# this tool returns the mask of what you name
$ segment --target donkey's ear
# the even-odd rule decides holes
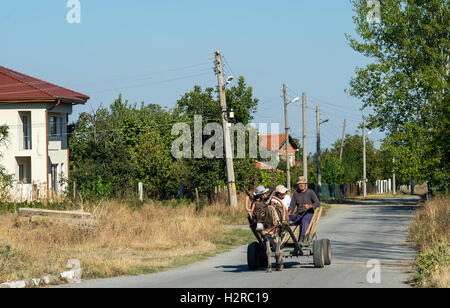
[[[244,190],[252,202],[254,200],[254,196],[248,192],[247,187],[244,187]]]
[[[275,191],[272,191],[269,197],[264,200],[266,204],[270,204],[268,203],[272,200],[273,194],[274,196]]]

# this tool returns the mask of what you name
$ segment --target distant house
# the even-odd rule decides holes
[[[85,95],[12,70],[4,67],[0,66],[0,125],[7,125],[9,129],[9,139],[6,147],[0,148],[3,156],[0,160],[0,164],[5,167],[7,172],[14,175],[15,183],[22,185],[39,184],[57,193],[63,188],[60,180],[69,176],[69,150],[67,128],[69,114],[72,114],[72,105],[85,104],[89,97]]]
[[[279,159],[282,160],[286,160],[286,151],[285,147],[286,141],[286,134],[260,134],[260,146],[264,148],[269,151],[278,151]],[[289,136],[288,152],[288,156],[291,167],[297,164],[295,158],[295,152],[299,150],[299,146],[295,142],[291,136]],[[257,167],[261,169],[267,169],[267,165],[257,161]]]

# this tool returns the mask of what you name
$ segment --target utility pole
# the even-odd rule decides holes
[[[316,108],[316,120],[317,140],[317,171],[318,191],[318,197],[320,201],[321,199],[321,163],[320,159],[321,155],[320,144],[320,108],[318,105]]]
[[[235,179],[234,170],[230,137],[228,123],[228,119],[226,102],[225,87],[223,78],[223,74],[222,57],[219,50],[215,52],[216,70],[218,81],[219,93],[222,112],[222,117],[224,138],[225,150],[226,157],[227,177],[228,195],[229,205],[233,207],[237,207],[237,200]]]
[[[366,180],[367,182],[366,175],[366,140],[365,125],[365,121],[363,121],[363,197],[365,198],[367,197],[367,193]]]
[[[290,169],[289,148],[289,134],[288,117],[288,113],[287,108],[288,104],[286,94],[286,84],[283,84],[283,92],[284,106],[285,126],[285,132],[286,138],[285,142],[286,160],[286,176],[287,184],[286,186],[289,190],[291,186],[290,175]]]
[[[345,133],[346,123],[346,119],[344,119],[344,123],[342,136],[340,150],[340,154],[339,158],[341,162],[342,160],[343,149],[344,143]]]
[[[303,176],[307,178],[307,141],[306,122],[306,92],[302,92],[302,121],[303,129],[302,133],[303,137]]]

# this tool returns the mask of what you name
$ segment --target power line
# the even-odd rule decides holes
[[[356,118],[350,117],[348,113],[346,113],[346,114],[341,117],[344,118],[345,118],[351,121],[357,122],[361,124],[362,118]],[[321,111],[328,116],[332,117],[336,117],[336,112],[332,111]]]
[[[194,77],[203,76],[209,74],[210,69],[209,68],[207,73],[205,69],[204,72],[192,75],[163,80],[154,82],[124,87],[119,87],[102,90],[96,91],[91,91],[91,93],[101,93],[105,92],[121,90],[140,87],[152,85],[179,80],[186,79]],[[25,93],[29,93],[47,91],[53,89],[62,88],[58,86],[53,86],[55,87],[47,87],[41,90],[40,89],[28,90],[20,91],[8,92],[4,92],[0,94],[4,95],[21,94]]]
[[[157,128],[175,125],[180,123],[191,124],[195,123],[195,119],[191,119],[186,121],[178,122],[163,124],[155,124],[151,125],[145,124],[138,126],[132,126],[119,128],[99,129],[94,130],[96,133],[103,132],[124,131],[131,130],[146,129],[153,128]],[[93,133],[92,129],[87,131],[74,131],[70,133],[66,132],[67,133],[60,133],[56,136],[64,136],[78,134],[88,134]],[[46,123],[32,123],[31,126],[32,129],[42,128],[46,128]],[[22,129],[23,125],[6,125],[10,128],[18,129]],[[204,125],[206,121],[219,120],[215,119],[203,118],[202,119]]]
[[[233,77],[234,76],[235,78],[239,77],[235,75],[233,71],[226,58],[224,57],[226,56],[223,56],[223,60],[225,65],[230,71]]]
[[[325,103],[318,101],[313,100],[311,100],[317,104],[321,105],[325,105],[328,109],[332,109],[334,113],[334,111],[339,112],[351,113],[355,116],[357,117],[361,114],[354,113],[357,111],[353,110],[349,110],[348,107],[344,106],[337,107],[337,106],[328,105]]]
[[[208,64],[208,65],[212,64],[209,62],[204,62],[202,63],[186,66],[158,71],[141,74],[129,76],[127,77],[118,77],[110,79],[100,79],[102,80],[95,79],[97,80],[93,82],[99,81],[103,82],[106,81],[111,81],[116,80],[125,79],[129,80],[130,78],[141,77],[146,77],[150,76],[154,74],[159,74],[168,72],[179,71],[197,67],[204,66]],[[34,85],[45,84],[49,83],[42,80],[37,80],[33,81],[27,82],[25,83],[32,86]],[[12,84],[8,84],[0,85],[0,88],[5,88],[15,86],[18,84],[16,83]],[[85,83],[86,79],[84,78],[82,79],[69,79],[67,80],[74,81],[84,81]],[[38,78],[32,77],[30,77],[36,79]],[[145,78],[143,79],[147,79],[149,78]]]
[[[114,88],[105,90],[90,92],[93,93],[101,93],[105,92],[121,90],[140,87],[146,86],[159,84],[163,83],[168,82],[196,77],[207,75],[211,74],[209,73],[211,72],[205,72],[203,73],[202,73],[186,76],[169,79],[146,84],[143,84],[126,87]],[[207,70],[210,71],[210,69]]]

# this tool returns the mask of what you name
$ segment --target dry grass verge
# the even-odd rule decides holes
[[[147,204],[135,209],[121,203],[109,202],[90,209],[99,222],[94,226],[84,226],[69,225],[58,221],[29,223],[23,221],[11,214],[0,215],[0,282],[12,281],[37,277],[47,274],[56,274],[62,272],[68,259],[77,258],[82,262],[83,278],[95,278],[134,274],[150,273],[189,263],[223,251],[234,245],[243,244],[251,239],[251,233],[243,230],[225,230],[224,224],[245,221],[245,209],[232,209],[219,205],[209,206],[200,211],[196,211],[195,206],[170,207],[157,204]]]
[[[415,219],[410,229],[410,238],[413,242],[420,253],[414,264],[415,270],[415,274],[413,278],[414,283],[419,287],[427,287],[450,288],[450,198],[447,196],[440,196],[429,200],[424,204],[423,208],[417,211]]]

